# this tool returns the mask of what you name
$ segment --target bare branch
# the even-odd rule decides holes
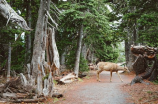
[[[58,12],[61,13],[61,12],[52,1],[51,2]]]
[[[50,9],[52,13],[53,12],[54,13],[56,17],[61,21],[55,12],[54,12]]]
[[[58,28],[58,24],[53,20],[48,11],[47,10],[47,14],[51,20],[56,26],[56,28]]]

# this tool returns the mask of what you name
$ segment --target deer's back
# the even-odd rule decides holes
[[[97,65],[99,70],[108,71],[116,71],[117,69],[117,64],[109,62],[99,62]]]

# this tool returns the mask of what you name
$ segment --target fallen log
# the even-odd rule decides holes
[[[16,93],[4,93],[2,94],[3,98],[16,98]]]
[[[65,76],[61,79],[59,80],[62,82],[66,84],[68,83],[72,83],[77,77],[74,73],[69,73],[69,74]]]
[[[42,97],[43,98],[30,99],[22,99],[12,100],[9,102],[16,103],[23,103],[21,102],[26,103],[35,103],[42,102],[46,100],[46,98]]]
[[[16,93],[16,97],[19,99],[22,99],[27,97],[29,95],[25,93]]]

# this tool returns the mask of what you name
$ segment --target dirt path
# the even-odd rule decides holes
[[[124,81],[125,82],[121,82],[117,74],[115,73],[113,73],[112,82],[110,82],[110,73],[108,72],[102,72],[100,75],[101,82],[97,82],[96,79],[96,71],[95,73],[94,71],[90,73],[90,78],[85,78],[83,81],[83,82],[75,84],[75,85],[64,93],[64,98],[60,99],[61,101],[56,102],[55,104],[131,104],[134,102],[127,102],[127,99],[131,96],[129,95],[123,91],[123,89],[122,85],[129,84],[132,79],[135,76],[131,75],[125,75],[121,74],[121,76]]]

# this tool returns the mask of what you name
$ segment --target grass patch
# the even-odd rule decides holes
[[[82,82],[84,81],[80,78],[78,78],[79,83],[80,82]]]
[[[147,91],[148,94],[152,94],[152,91]]]
[[[59,99],[58,98],[54,98],[53,102],[55,103],[59,101]]]
[[[57,81],[55,80],[53,80],[54,85],[57,85]]]
[[[89,79],[90,79],[90,75],[89,77],[88,75],[84,78]]]

